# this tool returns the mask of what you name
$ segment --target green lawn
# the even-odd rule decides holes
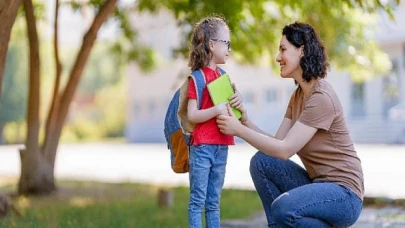
[[[64,182],[58,183],[59,191],[52,196],[44,197],[19,197],[13,199],[14,205],[23,213],[22,218],[10,214],[6,219],[0,220],[0,227],[84,227],[88,228],[115,227],[138,227],[142,228],[161,227],[187,227],[187,210],[189,194],[187,187],[179,187],[173,188],[174,194],[174,206],[170,208],[159,208],[157,201],[158,186],[144,185],[128,183],[118,184],[111,184],[92,182]],[[245,218],[263,209],[256,191],[224,189],[221,200],[221,219]],[[0,192],[6,192],[10,190],[10,186],[0,187]]]

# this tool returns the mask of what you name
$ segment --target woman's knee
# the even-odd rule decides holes
[[[259,151],[251,158],[250,165],[250,172],[251,174],[259,170],[262,170],[263,166],[263,163],[266,158],[267,155]]]
[[[288,197],[288,193],[284,193],[275,199],[271,206],[271,215],[274,220],[280,225],[290,225],[294,220],[294,212],[292,206],[295,206],[287,199]]]
[[[258,152],[251,158],[250,165],[250,170],[252,173],[252,170],[256,170],[259,162],[260,160],[260,152]]]
[[[250,164],[250,172],[252,176],[258,172],[263,173],[268,172],[272,172],[272,169],[280,164],[281,164],[282,161],[278,159],[267,155],[262,152],[258,151],[251,159]]]

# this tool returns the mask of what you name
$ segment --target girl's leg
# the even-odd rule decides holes
[[[216,150],[213,154],[213,161],[209,176],[207,196],[205,207],[206,221],[206,227],[211,228],[220,228],[220,200],[221,192],[223,187],[225,174],[226,170],[227,157],[228,153],[228,146],[216,146]]]
[[[307,173],[301,166],[289,160],[283,160],[266,155],[262,152],[258,152],[251,158],[250,169],[250,173],[256,189],[261,199],[266,215],[269,227],[278,227],[271,215],[271,206],[274,200],[281,194],[297,187],[312,183],[312,182]]]
[[[198,146],[191,146],[190,149],[189,163],[190,167],[189,173],[190,189],[190,199],[188,207],[188,219],[190,228],[202,228],[202,223],[201,218],[204,205],[206,198],[207,189],[208,185],[208,181],[211,165],[211,158],[210,154],[212,153],[208,145],[202,145]]]
[[[358,196],[346,187],[333,183],[323,182],[325,183],[315,183],[302,186],[287,192],[278,197],[273,203],[271,207],[271,215],[280,227],[348,227],[355,223],[359,216],[362,209],[362,202]]]

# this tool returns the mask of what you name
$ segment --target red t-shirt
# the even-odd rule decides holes
[[[228,145],[234,145],[234,137],[232,136],[221,133],[217,125],[216,119],[215,117],[205,122],[197,124],[195,128],[192,133],[193,145],[207,144]],[[208,67],[201,68],[204,73],[207,84],[220,76],[218,67],[215,71]],[[203,90],[202,101],[200,109],[207,109],[213,107],[214,105],[209,95],[206,85]],[[196,89],[195,87],[195,83],[192,79],[190,81],[189,79],[188,99],[197,99]]]

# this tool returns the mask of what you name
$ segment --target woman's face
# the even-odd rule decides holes
[[[285,35],[283,35],[281,40],[280,43],[279,49],[279,53],[276,59],[280,66],[280,76],[284,78],[293,78],[298,81],[303,78],[302,77],[302,69],[300,65],[300,61],[302,56],[303,56],[303,45],[299,48],[296,47],[287,40]]]

